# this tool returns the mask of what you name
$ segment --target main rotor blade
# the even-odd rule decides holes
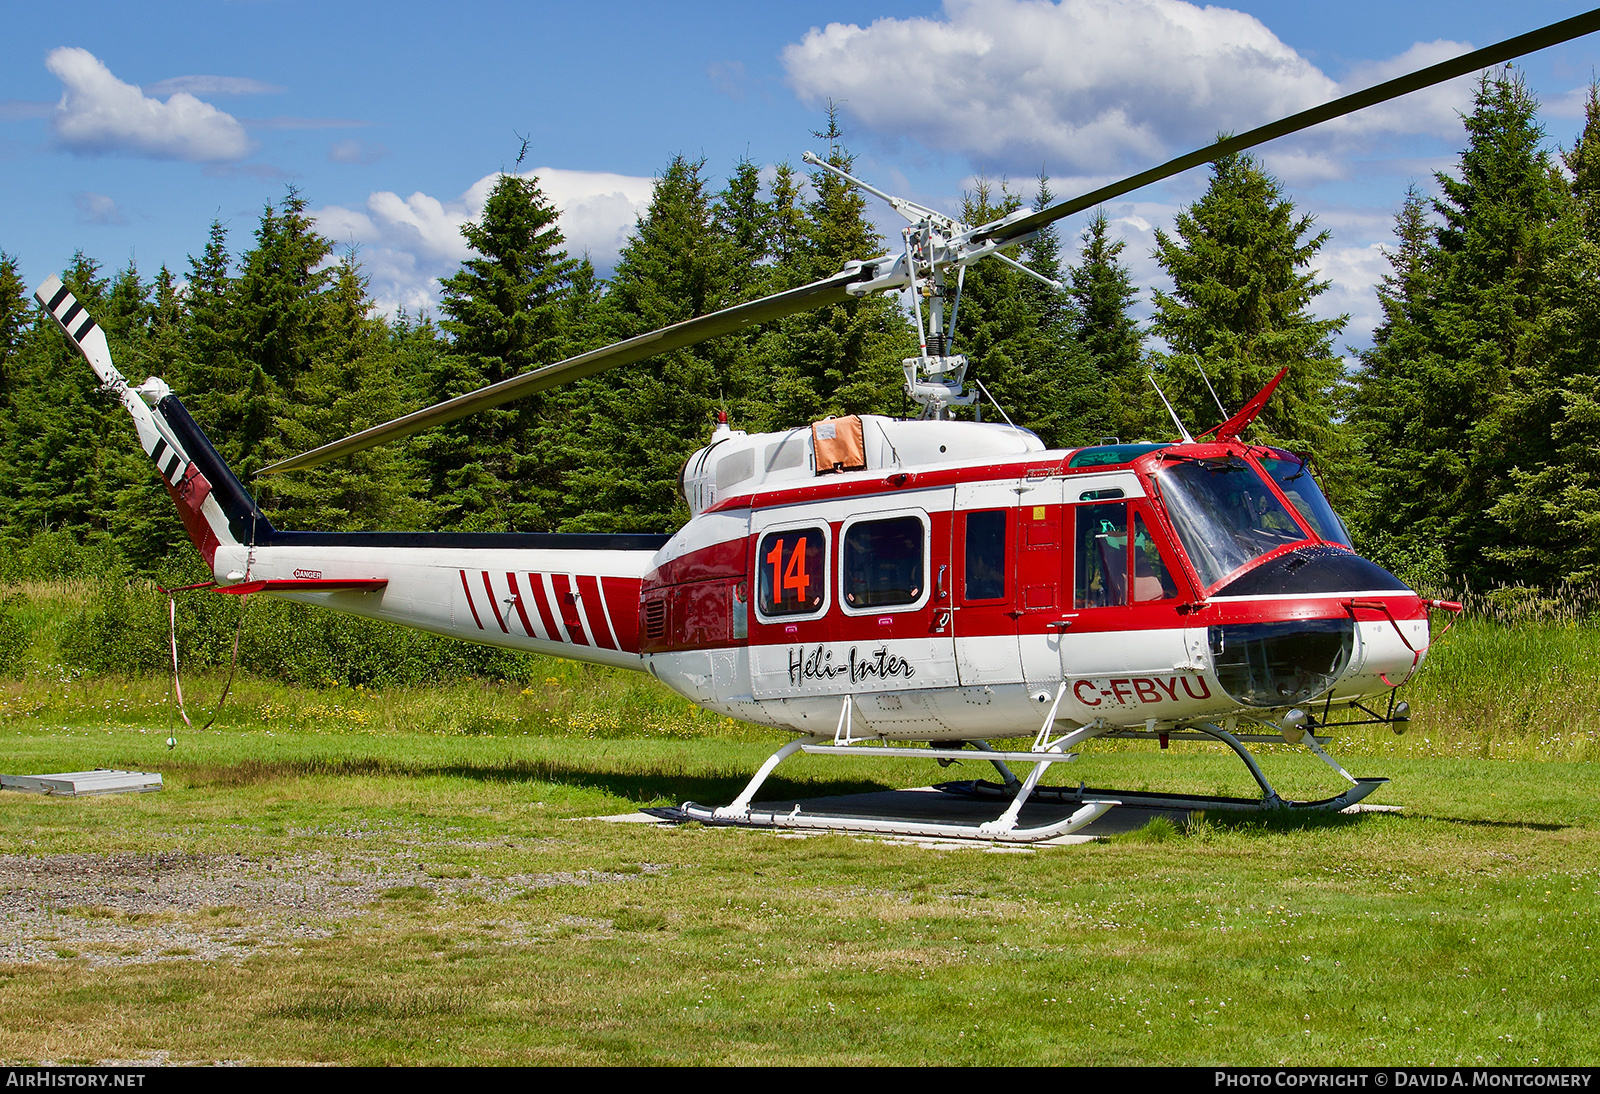
[[[263,468],[258,476],[311,467],[383,444],[601,371],[688,346],[759,323],[853,299],[845,287],[872,276],[873,265],[853,263],[839,273],[813,283],[714,312],[591,351],[507,379],[417,411]]]
[[[1149,170],[1014,220],[1005,219],[976,229],[971,238],[976,242],[1011,240],[1034,233],[1050,223],[1184,171],[1361,109],[1600,30],[1600,8],[1376,85],[1188,153]]]

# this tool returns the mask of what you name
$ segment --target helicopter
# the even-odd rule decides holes
[[[114,365],[104,333],[56,276],[34,294],[129,415],[219,593],[272,595],[472,641],[646,672],[705,710],[793,732],[728,806],[683,805],[678,815],[707,823],[850,831],[1026,844],[1069,835],[1121,803],[1249,810],[1341,810],[1361,801],[1388,780],[1353,776],[1324,750],[1336,725],[1387,724],[1403,732],[1411,711],[1396,694],[1424,662],[1433,611],[1460,612],[1460,604],[1425,598],[1357,551],[1301,456],[1244,439],[1285,373],[1198,439],[1173,413],[1177,439],[1049,451],[1034,434],[1007,421],[956,420],[952,409],[978,404],[952,342],[966,267],[989,258],[1038,276],[1003,253],[1060,219],[1177,173],[1343,115],[1600,29],[1599,9],[1402,76],[1185,154],[1162,165],[1057,204],[973,226],[881,191],[806,153],[807,161],[884,200],[907,221],[901,251],[849,262],[837,274],[531,370],[264,468],[271,475],[324,463],[536,392],[790,314],[883,292],[907,292],[919,337],[918,354],[902,363],[916,419],[848,415],[781,432],[749,434],[722,420],[680,475],[690,520],[672,536],[539,533],[325,532],[276,529],[164,380],[130,384]],[[754,796],[779,763],[801,751],[811,755],[989,761],[1003,782],[959,784],[960,792],[1006,803],[996,818],[972,824],[920,816],[868,817],[758,807]],[[1257,799],[1040,787],[1042,776],[1090,739],[1129,738],[1218,741],[1238,755],[1262,791]],[[1246,745],[1271,741],[1303,746],[1346,781],[1340,793],[1318,801],[1287,801],[1274,790]],[[1024,825],[1029,800],[1068,804],[1067,815]]]

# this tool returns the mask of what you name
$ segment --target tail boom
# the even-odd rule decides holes
[[[104,333],[57,277],[50,277],[34,294],[109,391],[115,393],[132,419],[142,447],[152,459],[190,537],[223,591],[272,595],[482,643],[643,671],[639,639],[640,587],[668,536],[401,532],[307,532],[275,529],[167,384],[154,376],[135,388],[114,366]]]

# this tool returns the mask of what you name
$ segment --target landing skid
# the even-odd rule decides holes
[[[1354,805],[1388,782],[1388,778],[1362,778],[1340,795],[1313,801],[1298,801],[1279,797],[1255,799],[1218,796],[1167,794],[1091,788],[1046,787],[1035,792],[1034,800],[1041,803],[1059,804],[1108,798],[1114,798],[1126,806],[1180,809],[1211,812],[1260,812],[1283,811],[1308,812],[1336,812]],[[1010,795],[1009,789],[999,784],[976,781],[940,784],[935,789],[976,797],[998,799]]]
[[[1113,800],[1089,800],[1068,816],[1049,824],[1026,828],[1004,825],[999,820],[977,825],[855,816],[822,812],[802,813],[797,805],[789,812],[750,809],[738,817],[718,816],[718,810],[687,801],[680,809],[687,818],[711,825],[866,833],[893,836],[977,841],[1004,844],[1032,844],[1070,834],[1094,821],[1119,802]]]
[[[711,807],[685,801],[678,815],[710,825],[873,833],[887,835],[1022,844],[1036,843],[1077,832],[1117,805],[1223,812],[1333,812],[1350,807],[1390,781],[1386,778],[1356,778],[1325,752],[1312,732],[1289,731],[1269,739],[1302,744],[1351,784],[1340,794],[1315,801],[1284,800],[1273,788],[1243,742],[1270,738],[1242,737],[1211,723],[1189,723],[1180,734],[1125,729],[1095,723],[1051,739],[1055,706],[1027,751],[997,751],[983,741],[957,742],[954,747],[917,748],[870,745],[852,735],[852,702],[846,698],[833,739],[812,735],[791,741],[769,757],[738,797],[729,806]],[[937,760],[943,766],[959,758],[981,758],[993,764],[1005,781],[1004,785],[980,781],[944,784],[936,789],[980,799],[1011,800],[999,818],[979,823],[955,823],[916,817],[897,818],[824,811],[804,812],[800,803],[778,808],[752,806],[755,794],[779,763],[800,751],[813,755],[866,756]],[[1169,735],[1215,740],[1233,749],[1262,790],[1260,799],[1104,790],[1086,788],[1038,787],[1039,779],[1052,764],[1077,758],[1065,749],[1095,737],[1161,737],[1164,743]],[[1019,827],[1019,816],[1028,801],[1078,806],[1069,816],[1029,827]],[[1017,779],[1006,761],[1034,764],[1026,779]],[[978,752],[963,751],[962,743],[971,744]]]
[[[1045,771],[1054,763],[1069,761],[1076,757],[1059,749],[1045,748],[1023,753],[998,753],[981,745],[1007,780],[1011,803],[997,819],[976,824],[950,823],[924,819],[898,819],[822,812],[806,814],[797,803],[787,812],[751,807],[756,792],[779,763],[801,750],[813,755],[888,756],[910,759],[946,759],[965,754],[955,749],[889,748],[855,744],[850,732],[851,703],[847,698],[832,743],[817,735],[794,740],[770,756],[731,805],[713,808],[686,801],[681,807],[682,816],[708,824],[821,831],[861,832],[894,836],[970,840],[1008,844],[1032,844],[1069,834],[1091,823],[1119,802],[1115,800],[1083,800],[1069,816],[1043,825],[1020,827],[1019,816]],[[1026,779],[1019,781],[1008,771],[1001,757],[1035,764]]]

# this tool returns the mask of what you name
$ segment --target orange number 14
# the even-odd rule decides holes
[[[804,600],[810,581],[805,564],[805,537],[801,536],[796,543],[786,571],[783,567],[784,540],[779,538],[765,560],[773,566],[773,586],[776,600],[785,599],[784,594],[791,590],[795,592],[797,600]]]

